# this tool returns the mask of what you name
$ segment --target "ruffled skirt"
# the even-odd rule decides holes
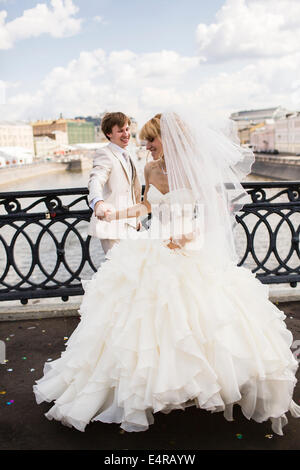
[[[284,321],[286,315],[268,300],[268,287],[257,280],[250,270],[230,264],[224,267],[211,266],[203,254],[169,249],[159,241],[127,240],[119,243],[109,252],[109,260],[105,262],[91,280],[83,283],[85,291],[80,309],[81,320],[66,344],[66,348],[59,359],[44,364],[44,376],[33,387],[37,403],[55,401],[45,416],[82,431],[90,421],[101,421],[105,423],[119,423],[125,431],[145,431],[154,420],[152,414],[195,406],[213,412],[223,412],[226,420],[232,420],[233,405],[238,403],[245,417],[261,422],[271,419],[273,432],[282,435],[282,428],[287,422],[286,414],[289,410],[294,417],[300,417],[300,408],[292,399],[298,364],[290,349],[293,339]]]

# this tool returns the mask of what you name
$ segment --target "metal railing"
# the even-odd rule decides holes
[[[91,213],[87,200],[88,188],[28,191],[0,193],[0,300],[19,300],[25,305],[30,298],[61,297],[65,302],[70,296],[83,295],[81,280],[85,275],[88,279],[97,270],[101,249],[99,240],[92,242],[91,237],[87,235],[87,228]],[[300,214],[300,182],[248,182],[242,184],[251,196],[252,203],[244,206],[238,216],[236,229],[239,233],[240,260],[238,266],[248,266],[259,280],[265,284],[288,283],[294,288],[300,280],[299,249]],[[92,250],[92,243],[96,244]]]

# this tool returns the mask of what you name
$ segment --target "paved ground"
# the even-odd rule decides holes
[[[193,407],[183,411],[174,411],[167,415],[159,413],[155,415],[155,422],[148,431],[140,433],[127,433],[121,430],[118,425],[97,423],[89,424],[84,433],[66,427],[55,421],[49,421],[43,416],[51,405],[46,403],[36,405],[32,390],[33,382],[42,376],[43,363],[49,359],[56,359],[64,348],[65,337],[69,337],[80,320],[76,317],[0,322],[0,339],[5,341],[7,363],[0,365],[0,423],[0,450],[93,450],[100,449],[111,450],[132,449],[167,450],[205,449],[262,450],[300,450],[300,421],[288,415],[289,424],[284,428],[284,436],[273,435],[269,422],[260,424],[247,420],[236,406],[233,422],[227,422],[221,413],[213,414]],[[287,315],[286,324],[293,333],[295,341],[300,339],[300,302],[279,303],[279,307]],[[300,404],[300,383],[298,382],[293,399]],[[300,368],[297,379],[300,379]]]

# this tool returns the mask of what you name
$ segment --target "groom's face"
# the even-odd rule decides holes
[[[119,127],[118,125],[113,126],[110,134],[108,134],[109,137],[111,142],[117,145],[122,148],[126,148],[128,145],[130,137],[130,129],[127,121],[123,127]]]

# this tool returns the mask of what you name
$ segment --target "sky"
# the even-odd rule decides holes
[[[136,118],[140,124],[154,114],[178,106],[185,106],[211,121],[226,117],[239,110],[281,106],[293,111],[300,109],[300,51],[298,45],[300,41],[300,0],[294,0],[166,0],[42,0],[0,0],[0,99],[1,119],[16,120],[57,119],[61,113],[66,118],[89,115],[96,115],[105,111],[122,111]]]

